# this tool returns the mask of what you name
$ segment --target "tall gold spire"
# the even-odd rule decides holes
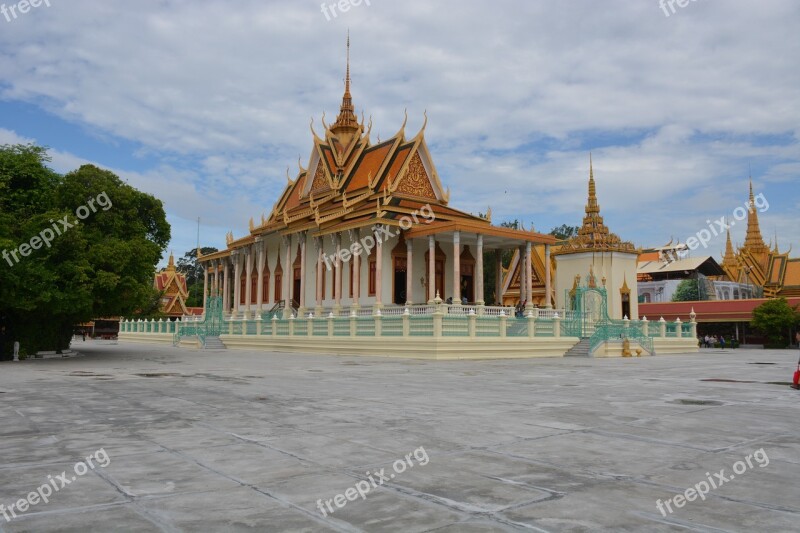
[[[769,249],[766,245],[761,234],[757,212],[755,206],[752,179],[750,179],[748,216],[746,237],[744,245],[744,248],[753,253],[760,253],[769,252]]]
[[[569,240],[556,254],[564,254],[595,251],[614,251],[635,253],[635,248],[631,242],[624,242],[616,235],[610,232],[601,215],[596,193],[596,186],[593,173],[592,157],[590,152],[590,171],[588,187],[588,196],[582,225],[579,229],[577,235]]]
[[[725,254],[723,258],[722,266],[724,270],[729,273],[729,277],[734,281],[736,281],[734,273],[737,265],[736,257],[735,255],[731,238],[730,229],[727,229],[727,236]]]
[[[598,216],[601,224],[602,224],[602,217],[599,217],[599,206],[596,195],[596,186],[593,174],[592,156],[590,151],[590,173],[588,189],[588,198],[585,210],[586,214],[589,215],[594,214]]]
[[[348,30],[347,43],[347,62],[345,84],[345,91],[343,97],[339,115],[337,117],[336,122],[330,127],[331,131],[337,134],[342,133],[352,133],[358,130],[360,126],[354,111],[350,89],[351,82],[350,77],[350,39]]]

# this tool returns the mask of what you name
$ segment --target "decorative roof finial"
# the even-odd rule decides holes
[[[339,114],[335,122],[330,129],[333,133],[353,133],[359,129],[358,121],[354,111],[350,89],[351,82],[350,75],[350,38],[348,29],[347,40],[347,51],[345,89]]]

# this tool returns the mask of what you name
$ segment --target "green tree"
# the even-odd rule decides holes
[[[560,240],[564,240],[568,239],[577,235],[580,228],[577,226],[573,226],[562,224],[561,226],[555,227],[551,230],[549,234],[555,237]]]
[[[47,167],[46,148],[30,145],[0,146],[0,252],[6,252],[0,265],[0,320],[7,331],[6,342],[0,353],[8,353],[10,343],[19,339],[23,351],[30,354],[40,350],[67,348],[75,324],[102,317],[134,315],[153,300],[152,282],[155,266],[171,236],[162,202],[127,185],[112,173],[88,164],[62,177]]]
[[[202,297],[203,287],[205,279],[203,275],[202,267],[197,263],[197,248],[193,248],[185,253],[183,257],[179,258],[176,265],[176,270],[186,276],[188,296],[186,304],[189,307],[203,307]],[[219,249],[212,247],[200,247],[201,255],[208,255],[217,252]]]
[[[797,326],[800,321],[800,315],[797,310],[797,306],[791,307],[786,299],[782,297],[776,299],[768,300],[754,310],[751,325],[762,332],[767,338],[769,342],[767,346],[773,348],[785,348],[790,344],[791,330]]]
[[[684,279],[678,286],[672,298],[672,302],[699,301],[698,281],[694,279]]]

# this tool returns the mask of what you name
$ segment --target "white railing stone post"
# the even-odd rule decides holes
[[[553,318],[553,335],[556,339],[561,337],[561,324],[562,318],[558,315],[560,314],[556,313]]]
[[[262,325],[263,321],[262,318],[261,313],[256,313],[255,322],[256,320],[256,335],[261,337],[262,333]]]
[[[473,310],[470,310],[468,317],[468,336],[473,339],[476,335],[476,324],[477,316]]]
[[[333,312],[330,312],[327,318],[328,337],[333,338],[334,336],[334,316]]]
[[[402,317],[403,337],[410,337],[410,311],[408,307],[406,307]]]
[[[535,338],[536,328],[536,323],[538,312],[535,308],[529,312],[527,316],[528,332],[528,338]]]
[[[642,326],[643,336],[648,337],[649,335],[649,322],[645,315],[642,320]]]
[[[676,334],[677,338],[682,338],[682,323],[679,317],[678,317],[675,322],[676,328]]]
[[[375,313],[373,317],[375,321],[375,337],[382,337],[382,318],[383,318],[379,307]]]
[[[352,310],[349,317],[349,322],[350,336],[355,338],[357,335],[357,314],[355,310]]]
[[[499,336],[504,339],[507,335],[507,317],[504,311],[500,311],[499,320],[498,322],[499,326]]]
[[[662,338],[666,338],[666,322],[662,315],[659,321],[660,333],[660,337]]]
[[[271,334],[274,338],[277,334],[277,330],[278,320],[277,314],[274,314],[271,320]]]

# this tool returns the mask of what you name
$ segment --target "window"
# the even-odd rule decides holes
[[[276,303],[282,300],[282,273],[275,273],[275,287],[274,291],[275,297],[275,301]]]
[[[266,267],[263,274],[262,289],[262,302],[269,302],[269,287],[270,275],[269,271]]]
[[[246,300],[246,285],[247,281],[246,274],[241,275],[240,284],[240,304],[245,304]]]

